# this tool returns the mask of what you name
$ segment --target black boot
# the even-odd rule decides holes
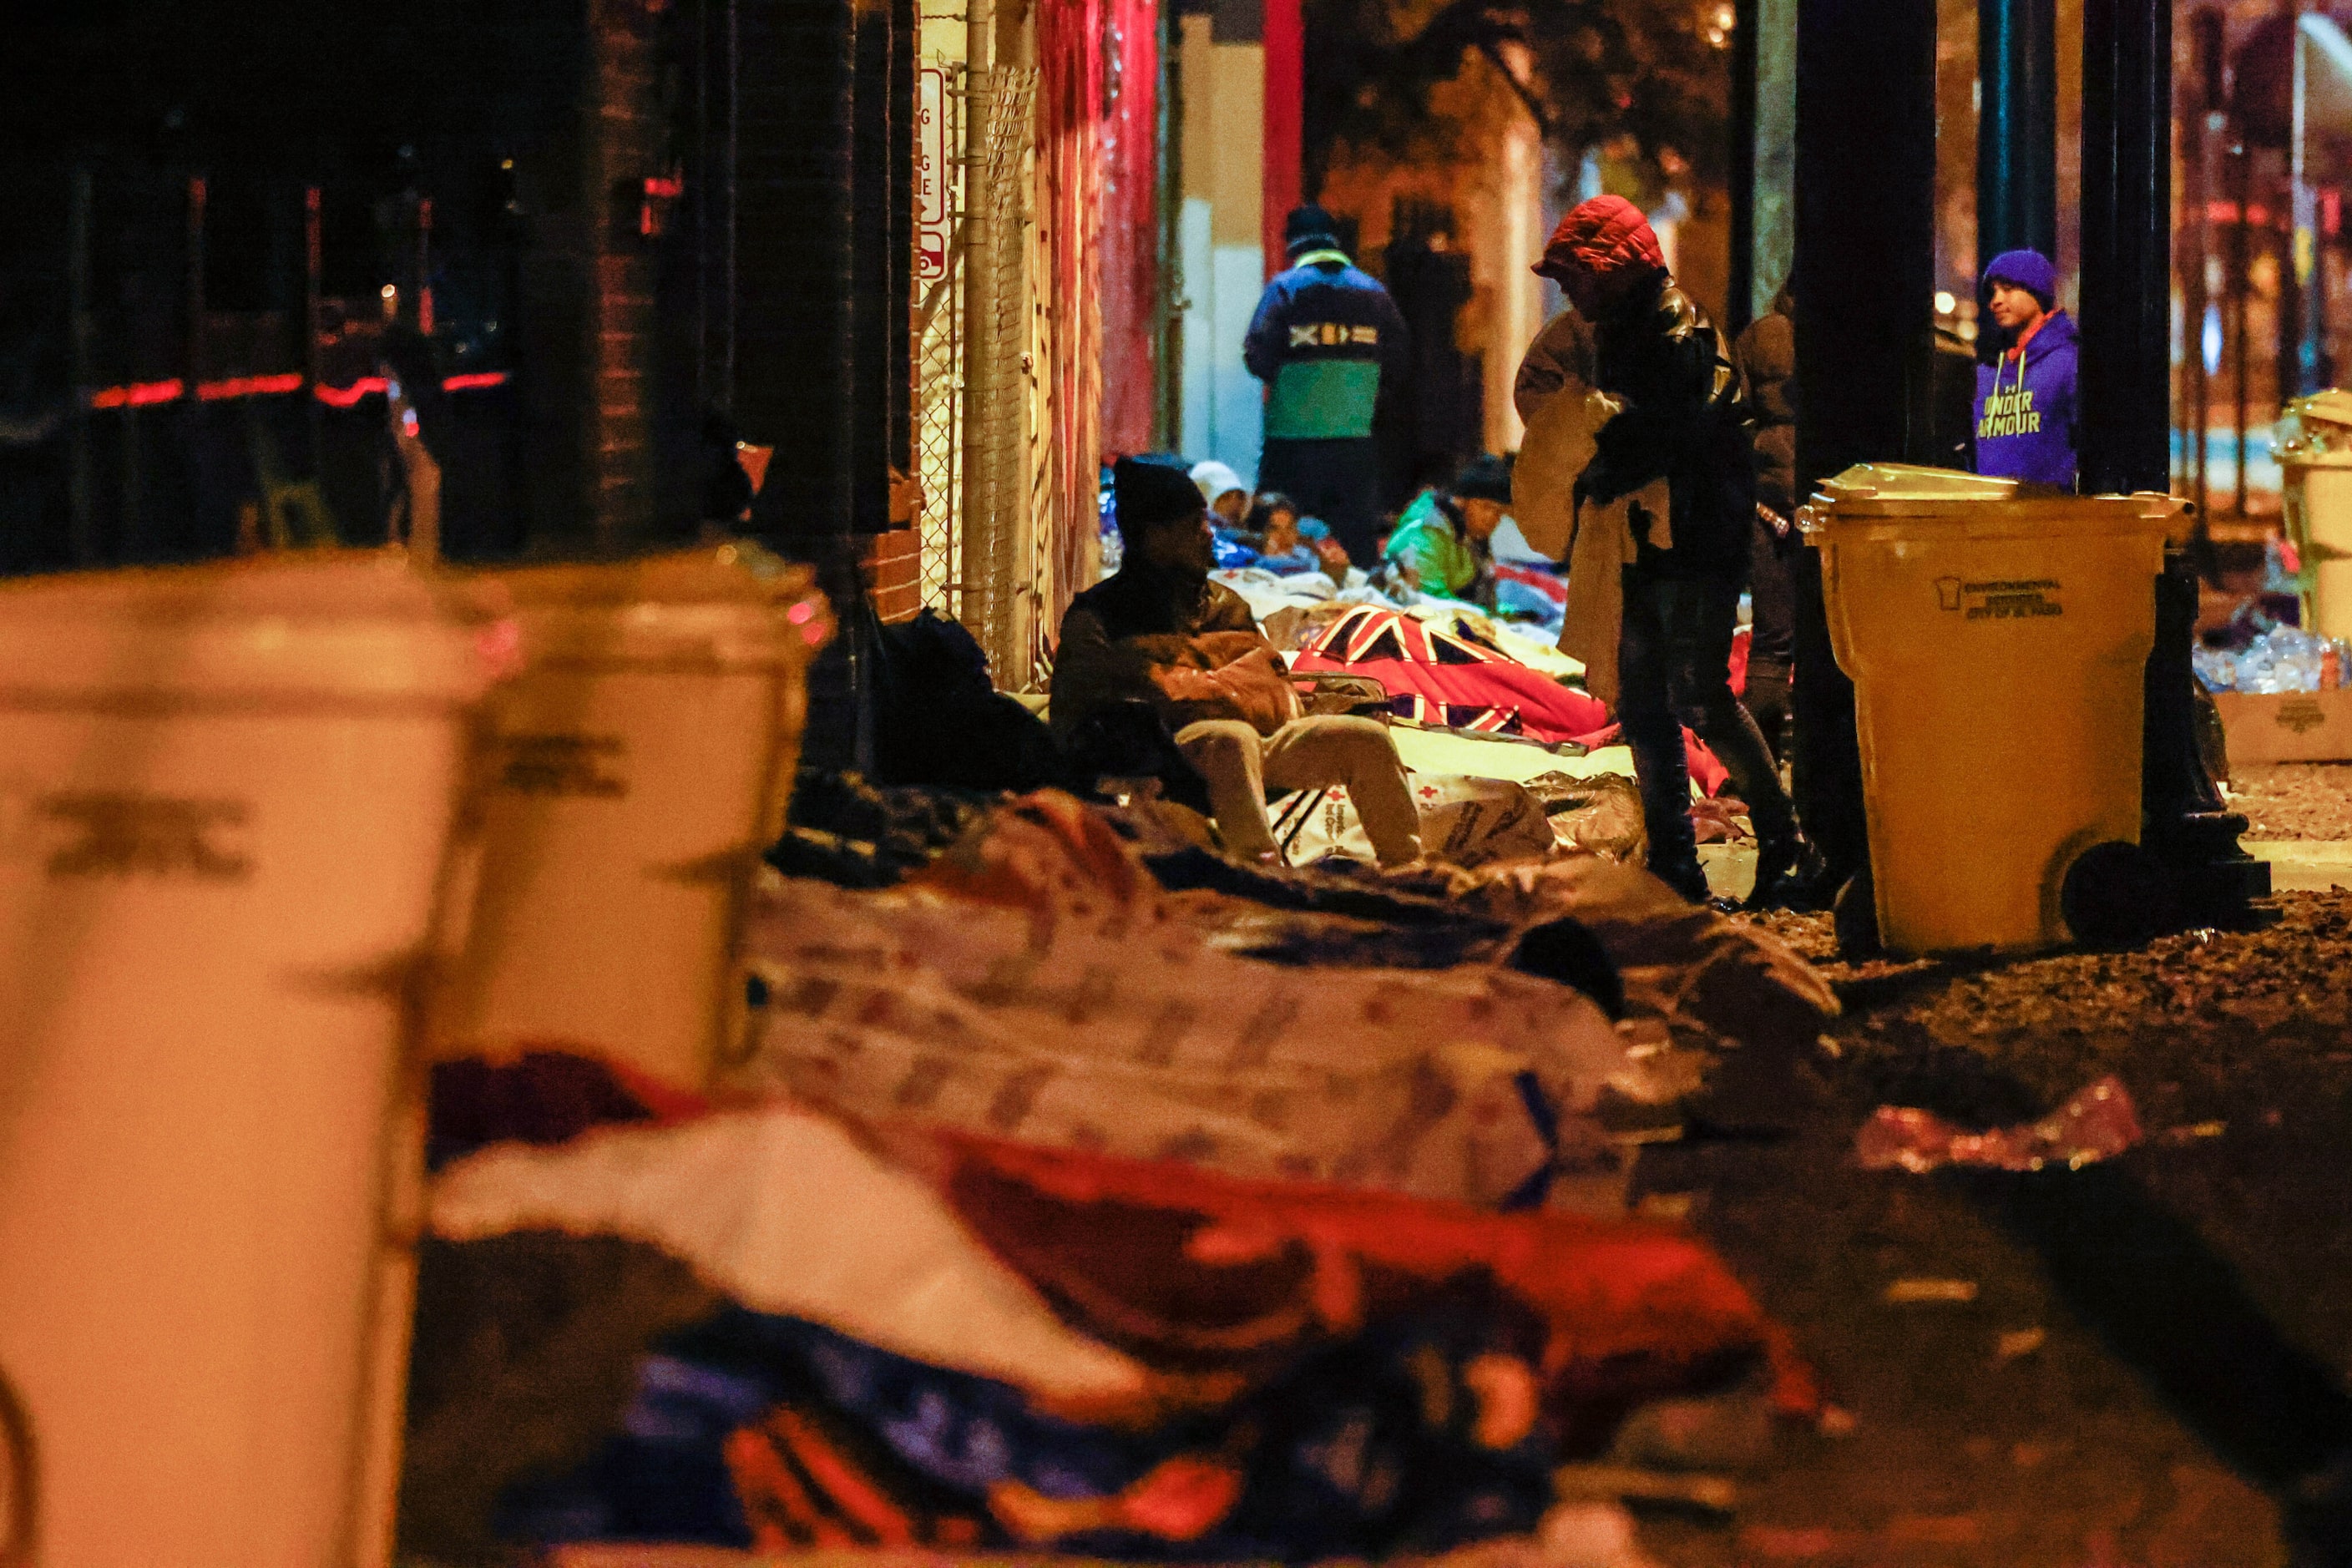
[[[1799,865],[1802,842],[1792,833],[1759,840],[1753,889],[1742,907],[1749,912],[1784,907],[1788,904],[1788,881]]]
[[[1650,867],[1651,871],[1687,901],[1696,904],[1708,904],[1713,897],[1711,889],[1701,868],[1695,858],[1678,865],[1659,865]]]
[[[1750,911],[1780,909],[1801,911],[1818,911],[1832,908],[1838,887],[1828,883],[1828,873],[1819,851],[1808,841],[1798,837],[1785,851],[1771,846],[1759,846],[1757,880],[1744,907]],[[1785,865],[1777,864],[1781,852],[1789,856]],[[1768,879],[1766,873],[1777,868],[1777,875]]]

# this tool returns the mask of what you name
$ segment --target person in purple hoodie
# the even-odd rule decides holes
[[[2050,260],[2030,248],[2000,254],[1985,269],[1981,292],[1988,311],[2002,333],[2000,351],[1990,364],[1979,366],[1972,446],[1978,473],[2074,489],[2076,484],[2077,331],[2066,310],[2054,306],[2055,270]]]

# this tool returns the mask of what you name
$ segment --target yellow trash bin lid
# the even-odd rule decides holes
[[[485,640],[495,638],[494,603],[446,590],[393,552],[337,550],[163,567],[141,567],[27,577],[0,584],[0,702],[79,703],[133,697],[153,703],[426,701],[461,706],[479,697],[495,672]]]
[[[705,663],[717,667],[803,667],[832,630],[830,613],[808,568],[783,562],[755,543],[738,542],[615,562],[514,566],[463,574],[501,593],[525,623],[533,661],[593,659],[629,663]]]
[[[2286,438],[2277,444],[2282,460],[2297,460],[2308,462],[2330,457],[2352,463],[2352,390],[2328,389],[2291,400],[2283,411],[2279,424]]]
[[[2160,518],[2169,539],[2185,539],[2190,503],[2158,491],[2085,497],[2058,488],[1958,471],[1889,463],[1858,464],[1822,482],[1812,500],[1798,509],[1798,524],[1812,542],[1821,544],[1832,528],[1847,538],[1902,537],[1925,527],[1923,537],[1939,540],[2067,537],[2120,531],[2139,532]]]

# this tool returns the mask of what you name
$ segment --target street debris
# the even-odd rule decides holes
[[[2073,1169],[2122,1153],[2141,1140],[2142,1132],[2131,1098],[2120,1080],[2110,1075],[2087,1087],[2047,1117],[2032,1123],[1975,1133],[1962,1131],[1935,1114],[1916,1108],[1884,1106],[1874,1112],[1857,1135],[1855,1154],[1865,1170],[1902,1169],[1922,1173],[1948,1164],[2026,1173],[2059,1163]]]
[[[1892,1305],[1931,1303],[1967,1303],[1975,1300],[1979,1290],[1975,1280],[1935,1278],[1906,1278],[1892,1281],[1885,1290],[1884,1300]]]
[[[1999,1334],[1996,1342],[1996,1361],[2004,1363],[2020,1359],[2039,1351],[2047,1342],[2047,1330],[2039,1326],[2004,1331]]]
[[[1738,1505],[1738,1489],[1735,1482],[1722,1476],[1604,1464],[1563,1466],[1554,1473],[1557,1495],[1565,1501],[1626,1500],[1694,1508],[1719,1513],[1731,1513]]]
[[[2242,651],[2198,647],[2192,654],[2197,675],[2209,690],[2270,694],[2335,689],[2344,685],[2347,668],[2352,668],[2352,652],[2342,640],[2315,635],[2294,626],[2281,626],[2260,637]]]
[[[2251,835],[2254,838],[2334,841],[2352,840],[2352,766],[2337,763],[2282,763],[2237,766],[2233,769],[2228,807],[2249,817]]]

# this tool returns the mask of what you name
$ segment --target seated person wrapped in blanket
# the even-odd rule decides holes
[[[1278,856],[1265,806],[1265,791],[1347,786],[1382,865],[1404,864],[1421,857],[1418,820],[1392,742],[1375,721],[1346,716],[1307,716],[1281,660],[1238,595],[1211,581],[1212,533],[1201,493],[1184,469],[1163,460],[1122,458],[1114,468],[1114,496],[1125,546],[1120,571],[1075,598],[1062,624],[1052,686],[1051,722],[1066,743],[1101,711],[1122,703],[1143,702],[1166,721],[1179,750],[1203,777],[1224,844],[1237,855],[1259,858]]]

